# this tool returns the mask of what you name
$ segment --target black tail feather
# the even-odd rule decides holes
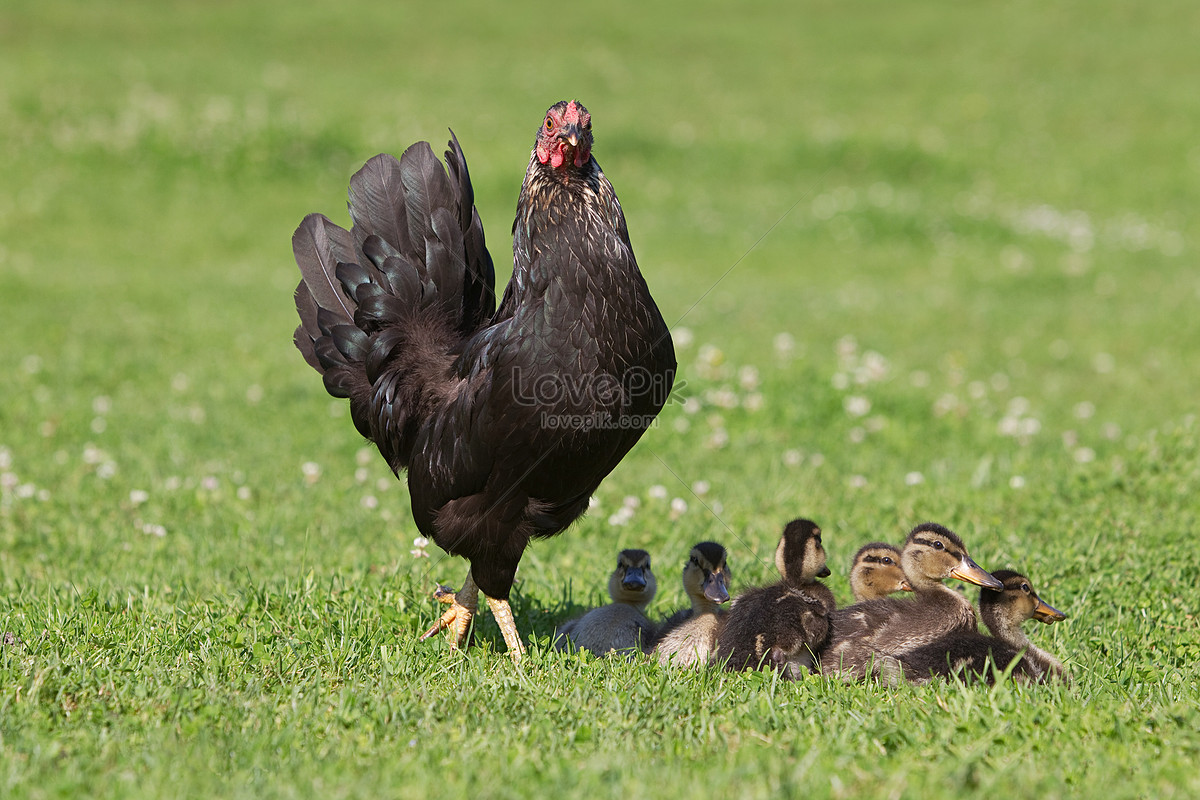
[[[303,278],[294,295],[300,322],[293,339],[306,361],[322,374],[330,395],[351,398],[351,414],[359,431],[376,442],[394,468],[404,463],[415,422],[443,388],[435,385],[445,376],[458,344],[489,321],[495,312],[494,268],[486,247],[462,150],[452,132],[444,168],[424,141],[407,148],[399,160],[383,153],[369,160],[351,179],[349,191],[350,231],[344,230],[319,213],[306,216],[293,236],[293,251]]]

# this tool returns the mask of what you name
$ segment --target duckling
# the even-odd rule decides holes
[[[727,564],[725,547],[713,542],[702,542],[693,547],[683,570],[682,578],[685,591],[691,602],[691,607],[677,612],[664,621],[652,653],[661,664],[685,667],[693,667],[708,663],[714,650],[719,619],[725,612],[719,606],[729,600],[728,588],[731,572]]]
[[[953,677],[980,679],[990,684],[995,681],[995,668],[1002,670],[1015,661],[1012,672],[1014,679],[1023,682],[1042,682],[1052,679],[1066,679],[1066,669],[1058,659],[1032,644],[1020,625],[1030,618],[1049,624],[1066,619],[1066,614],[1050,606],[1042,600],[1024,575],[1010,570],[997,570],[992,575],[1004,584],[1001,591],[982,588],[980,598],[980,615],[992,636],[971,632],[954,633],[936,642],[914,650],[899,658],[906,678],[920,684],[936,677]]]
[[[782,580],[775,584],[747,591],[735,599],[719,630],[716,660],[725,664],[727,670],[742,670],[769,667],[781,672],[785,677],[796,679],[811,670],[815,662],[814,654],[824,645],[829,633],[829,615],[836,606],[832,592],[815,579],[830,576],[819,527],[808,519],[796,519],[786,525],[776,550],[775,561]]]
[[[910,532],[901,551],[901,567],[914,593],[913,599],[887,597],[858,603],[832,613],[830,642],[820,657],[821,672],[860,679],[871,673],[877,673],[884,657],[895,657],[935,641],[952,632],[977,630],[975,611],[965,596],[944,585],[942,581],[951,577],[985,587],[1002,590],[1003,585],[970,558],[962,541],[955,533],[936,523],[927,522],[917,526]]]
[[[913,588],[908,584],[900,565],[900,550],[892,545],[880,542],[865,544],[853,557],[849,580],[855,602],[884,598],[898,591],[911,592]]]
[[[619,553],[616,568],[609,578],[608,590],[613,603],[589,611],[581,617],[564,623],[555,633],[555,647],[565,650],[568,640],[577,648],[587,650],[598,656],[603,656],[615,651],[640,652],[653,638],[654,626],[645,615],[645,609],[655,595],[657,586],[651,567],[650,553],[640,549],[626,549]]]

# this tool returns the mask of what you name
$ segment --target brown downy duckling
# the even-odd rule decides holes
[[[1025,575],[1009,570],[998,570],[992,574],[1003,583],[1003,590],[981,589],[980,615],[992,636],[985,636],[977,632],[958,632],[899,657],[906,678],[920,684],[936,677],[983,680],[989,684],[994,683],[998,671],[1004,671],[1011,663],[1013,679],[1022,682],[1039,682],[1067,678],[1066,669],[1058,659],[1031,643],[1020,625],[1030,618],[1048,624],[1063,620],[1067,615],[1043,602]]]
[[[963,542],[955,533],[936,523],[927,522],[917,526],[910,532],[901,551],[901,566],[914,595],[911,599],[890,597],[864,601],[834,612],[831,616],[832,629],[829,644],[820,656],[821,672],[859,679],[879,671],[883,657],[899,656],[957,631],[975,631],[977,627],[975,611],[966,597],[943,584],[943,579],[952,578],[999,590],[1004,586],[970,558]]]
[[[715,542],[702,542],[693,547],[684,568],[682,578],[685,591],[691,602],[691,607],[672,614],[660,627],[653,654],[660,663],[684,667],[692,667],[708,663],[714,649],[719,619],[725,612],[720,606],[729,600],[728,587],[731,574],[726,561],[726,549]]]
[[[796,519],[785,527],[776,550],[775,562],[782,580],[772,585],[749,590],[735,599],[718,632],[717,660],[730,670],[773,668],[789,678],[795,679],[810,671],[815,663],[815,654],[824,644],[829,634],[829,614],[836,607],[832,591],[815,580],[830,575],[822,542],[820,528],[809,519]]]
[[[603,656],[615,651],[638,653],[652,640],[655,627],[643,613],[656,593],[657,584],[651,568],[650,553],[640,549],[626,549],[619,553],[616,568],[609,578],[608,590],[613,603],[589,611],[581,617],[564,623],[555,633],[555,647],[566,650],[568,641],[577,648],[587,650],[598,656]]]
[[[862,546],[853,558],[849,579],[852,592],[856,602],[883,598],[898,591],[910,592],[914,591],[905,578],[900,562],[901,557],[900,550],[892,545],[880,542],[874,542]]]

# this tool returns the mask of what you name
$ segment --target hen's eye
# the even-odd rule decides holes
[[[545,125],[546,130],[553,130],[553,120],[549,117],[546,118]]]

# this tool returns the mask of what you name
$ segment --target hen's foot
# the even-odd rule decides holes
[[[470,628],[470,624],[476,612],[478,603],[478,590],[468,573],[462,589],[455,593],[450,587],[439,585],[433,594],[436,599],[451,606],[430,629],[420,636],[420,640],[424,641],[444,630],[451,629],[450,643],[452,648],[457,649],[467,645]]]

